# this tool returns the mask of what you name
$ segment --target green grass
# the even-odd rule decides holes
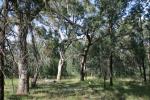
[[[12,80],[8,79],[6,79],[5,84],[5,100],[150,100],[150,85],[148,84],[143,84],[142,82],[127,78],[121,79],[115,79],[114,82],[114,86],[112,87],[109,86],[109,82],[107,80],[107,85],[105,89],[103,87],[103,82],[100,78],[100,80],[94,78],[90,78],[83,82],[81,82],[77,79],[69,79],[63,80],[60,82],[55,82],[57,83],[51,82],[46,82],[43,80],[39,80],[38,83],[37,87],[33,89],[30,89],[30,93],[26,96],[16,96],[15,94],[17,86],[17,79],[13,80],[14,82],[14,89],[13,91]]]

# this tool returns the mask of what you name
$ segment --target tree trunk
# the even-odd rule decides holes
[[[4,63],[4,52],[3,54],[4,48],[4,34],[0,29],[0,100],[4,100],[4,77],[3,73]]]
[[[36,72],[33,77],[31,81],[31,88],[33,88],[37,85],[36,84],[38,77],[38,72]]]
[[[149,65],[148,63],[149,66],[149,83],[150,81],[150,51],[149,50],[148,55]]]
[[[113,56],[113,51],[114,47],[113,42],[113,24],[111,20],[109,20],[109,26],[108,31],[110,35],[111,44],[110,51],[109,64],[110,78],[110,86],[113,86],[113,58],[112,60]]]
[[[80,68],[80,81],[84,81],[85,74],[86,64],[87,57],[90,46],[92,45],[91,42],[92,41],[90,35],[89,36],[88,32],[87,30],[86,38],[88,42],[88,43],[84,50],[82,55],[80,56],[82,56],[81,61],[80,65],[81,63]]]
[[[144,61],[144,57],[142,60],[142,62],[143,74],[143,78],[145,83],[147,81],[146,74],[146,70]]]
[[[38,59],[42,59],[40,57],[40,55],[37,49],[35,41],[35,38],[32,31],[32,26],[30,25],[32,36],[32,41],[33,53],[36,60],[36,68],[35,73],[31,81],[31,86],[33,89],[36,85],[37,80],[39,75],[40,63],[39,65],[40,60]]]
[[[58,65],[57,78],[56,80],[59,81],[61,80],[62,72],[63,67],[65,62],[64,55],[65,57],[65,51],[63,47],[59,48],[60,50],[59,51],[60,59]]]
[[[18,66],[19,74],[19,81],[18,85],[17,94],[22,95],[26,95],[29,91],[29,80],[28,77],[29,79],[28,75],[28,71],[27,60],[27,56],[26,58],[27,54],[25,55],[24,56],[25,51],[24,54],[23,52],[19,55],[21,56]],[[22,48],[23,49],[20,48],[21,51],[24,51],[26,50]],[[23,57],[25,58],[22,58]]]
[[[85,61],[86,57],[84,55],[81,62],[80,75],[80,81],[84,81],[85,73],[85,64],[86,62]]]
[[[106,78],[107,74],[108,73],[104,72],[104,77],[103,75],[104,79],[104,90],[106,87]]]
[[[113,86],[113,65],[112,67],[113,63],[112,57],[113,57],[112,53],[111,52],[110,59],[110,66],[109,64],[110,70],[110,86]]]
[[[150,81],[150,33],[149,35],[148,38],[149,36],[148,47],[148,56],[147,54],[148,58],[148,64],[149,68],[148,66],[149,70],[149,83]]]
[[[81,59],[81,63],[80,74],[80,81],[84,81],[85,74],[86,64],[87,56],[90,46],[90,42],[88,45],[84,50],[84,52]]]
[[[63,65],[64,67],[64,59],[62,57],[59,61],[58,68],[57,77],[57,81],[60,81],[61,80]]]
[[[20,49],[19,47],[20,53],[20,59],[18,63],[19,77],[19,81],[18,85],[17,94],[22,95],[26,95],[27,94],[29,89],[29,84],[28,86],[29,82],[28,72],[27,57],[27,51],[26,44],[27,46],[26,39],[25,37],[21,38],[20,36],[20,47],[19,45]]]
[[[139,64],[139,67],[141,78],[142,76],[143,75],[141,66]]]
[[[19,81],[17,90],[17,94],[20,95],[27,95],[29,91],[29,83],[28,68],[28,63],[27,58],[28,60],[27,44],[26,37],[27,39],[28,27],[22,23],[24,22],[23,18],[23,15],[20,14],[20,24],[19,28],[20,26],[19,33],[20,31],[19,36],[19,56],[20,58],[18,64],[19,77]]]

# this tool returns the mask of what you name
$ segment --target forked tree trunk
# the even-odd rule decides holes
[[[81,59],[81,63],[80,68],[81,66],[80,71],[80,81],[84,81],[85,74],[86,64],[87,57],[89,49],[91,45],[91,42],[89,42],[87,46],[84,50],[84,52]]]
[[[84,81],[85,73],[86,65],[87,57],[89,50],[89,49],[92,44],[91,41],[92,43],[92,38],[90,36],[88,32],[90,31],[87,31],[86,35],[86,39],[88,43],[87,44],[87,45],[84,50],[82,56],[81,54],[82,59],[81,57],[81,61],[80,65],[81,63],[80,68],[80,81]]]
[[[60,81],[61,80],[62,72],[62,71],[64,64],[65,63],[63,58],[62,57],[59,61],[58,66],[57,79],[57,81]]]
[[[20,27],[19,32],[20,32],[19,35],[19,56],[20,58],[18,64],[19,77],[19,81],[17,90],[17,94],[20,95],[27,95],[29,91],[29,83],[28,68],[28,64],[27,57],[28,59],[27,48],[27,44],[26,37],[27,39],[28,27],[22,23],[24,22],[23,18],[23,15],[20,14],[20,24],[19,29]]]

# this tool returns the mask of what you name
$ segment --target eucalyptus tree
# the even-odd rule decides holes
[[[81,50],[79,55],[80,59],[80,80],[83,81],[84,81],[84,79],[86,72],[86,67],[87,59],[90,47],[97,41],[99,40],[100,36],[99,31],[100,33],[99,29],[101,25],[101,21],[97,18],[100,17],[102,17],[97,15],[97,11],[96,8],[93,3],[89,0],[83,1],[78,0],[71,2],[72,8],[70,8],[72,11],[74,13],[72,13],[75,20],[75,21],[65,17],[64,18],[67,22],[69,24],[73,27],[75,31],[74,34],[76,34],[76,37],[79,37],[83,39],[81,41],[83,45],[83,49]],[[73,6],[75,8],[72,10]]]
[[[84,46],[83,49],[80,54],[80,80],[83,81],[84,81],[85,74],[86,68],[87,56],[89,52],[90,47],[97,41],[98,41],[100,36],[104,34],[99,35],[100,31],[99,29],[102,24],[100,23],[102,23],[99,18],[100,16],[96,15],[98,14],[96,8],[93,3],[89,0],[84,1],[76,0],[74,1],[68,1],[67,7],[66,10],[68,13],[65,15],[60,13],[60,10],[54,10],[53,8],[52,12],[56,14],[59,18],[63,19],[67,24],[71,25],[73,31],[76,36],[81,38],[82,36],[82,42]]]
[[[130,17],[132,22],[130,23],[132,26],[132,36],[131,36],[132,38],[131,43],[132,41],[133,51],[135,56],[135,60],[136,59],[138,64],[142,71],[142,76],[144,80],[145,83],[147,81],[146,66],[146,53],[147,55],[146,50],[146,46],[148,43],[148,41],[146,39],[148,36],[147,32],[148,33],[146,30],[147,30],[147,25],[145,25],[146,23],[144,22],[146,22],[145,18],[146,12],[144,8],[146,5],[146,1],[137,0],[135,5],[132,8],[130,13]]]
[[[28,64],[28,55],[29,57],[27,47],[27,41],[26,41],[29,28],[29,26],[31,22],[41,10],[44,6],[43,1],[37,0],[30,0],[32,1],[26,0],[13,0],[15,1],[11,1],[12,7],[13,10],[12,10],[11,14],[16,17],[16,23],[18,24],[15,24],[19,27],[18,40],[19,57],[20,58],[18,62],[19,79],[18,87],[17,92],[17,94],[21,94],[23,95],[28,93],[29,91],[29,81]]]
[[[97,6],[100,12],[100,13],[103,17],[103,19],[105,23],[107,28],[107,32],[110,36],[110,45],[109,50],[110,50],[109,54],[110,52],[109,57],[109,62],[110,78],[110,85],[113,85],[113,62],[114,64],[113,58],[114,54],[115,42],[116,38],[115,40],[115,33],[117,32],[115,32],[118,26],[119,21],[121,20],[124,15],[125,17],[126,11],[126,10],[129,4],[132,0],[111,0],[113,1],[105,0],[95,0]]]
[[[48,16],[48,21],[44,21],[47,23],[49,23],[49,25],[47,27],[51,28],[52,32],[59,35],[55,36],[53,36],[53,38],[57,38],[59,41],[58,50],[60,58],[58,65],[57,81],[61,79],[61,75],[65,61],[67,57],[66,58],[65,53],[67,49],[72,42],[72,41],[76,40],[76,31],[78,30],[77,27],[81,25],[77,25],[81,19],[82,15],[81,17],[80,13],[84,13],[82,9],[81,5],[78,0],[67,0],[65,1],[60,0],[56,1],[48,1],[45,13],[46,11],[46,16]]]
[[[96,8],[93,3],[89,0],[84,1],[80,1],[76,0],[76,1],[71,2],[71,6],[72,5],[70,9],[71,9],[73,15],[73,17],[75,20],[75,21],[65,17],[61,17],[67,21],[67,23],[71,25],[75,31],[74,34],[76,34],[76,37],[79,37],[83,39],[81,41],[83,45],[83,49],[81,50],[79,55],[80,59],[80,80],[83,81],[84,81],[84,79],[86,72],[86,67],[87,59],[90,47],[97,41],[99,40],[100,36],[99,31],[100,33],[99,29],[101,25],[101,21],[97,18],[102,16],[98,16],[97,13]],[[75,9],[72,10],[72,8],[73,8]]]

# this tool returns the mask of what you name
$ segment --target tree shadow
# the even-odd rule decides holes
[[[147,97],[150,99],[150,85],[146,84],[143,84],[139,82],[131,81],[130,82],[126,82],[123,86],[123,84],[115,85],[112,87],[107,87],[106,90],[112,92],[116,94],[114,95],[118,97],[119,98],[123,98],[118,100],[125,100],[127,95],[128,96],[142,97],[146,96]]]
[[[40,84],[37,86],[37,90],[33,92],[33,94],[44,93],[48,93],[48,95],[50,98],[57,97],[65,97],[72,96],[76,96],[81,95],[79,96],[91,94],[92,95],[97,93],[98,95],[98,91],[101,89],[102,91],[102,88],[99,88],[103,86],[100,84],[93,84],[94,82],[92,84],[92,81],[90,85],[89,82],[90,81],[85,81],[83,82],[78,82],[74,83],[66,82],[54,83],[50,83],[46,85],[44,84]]]
[[[94,97],[94,100],[126,100],[128,96],[141,97],[142,99],[145,95],[146,96],[150,99],[150,85],[148,84],[141,84],[140,82],[132,81],[121,81],[115,82],[114,86],[109,86],[109,82],[106,82],[106,86],[105,90],[104,87],[102,80],[101,82],[98,82],[94,80],[87,80],[83,82],[74,82],[68,81],[64,82],[48,83],[49,84],[45,83],[37,84],[37,87],[33,89],[31,89],[31,94],[30,94],[27,96],[20,96],[12,95],[7,98],[10,100],[33,100],[31,99],[45,100],[46,97],[49,100],[49,99],[58,98],[77,97],[86,97],[83,99],[88,100],[93,100]],[[24,98],[26,99],[23,99]]]
[[[32,100],[34,98],[31,96],[27,96],[29,95],[23,96],[15,95],[11,95],[6,99],[11,100]]]

